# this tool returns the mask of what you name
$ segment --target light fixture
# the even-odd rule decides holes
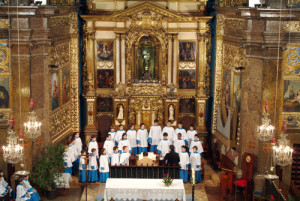
[[[14,126],[14,124],[13,117],[11,117],[10,123],[10,127],[7,133],[8,134],[7,141],[7,145],[2,147],[3,149],[3,157],[5,162],[7,163],[16,164],[20,162],[23,158],[24,157],[24,153],[23,149],[24,149],[23,143],[23,139],[20,135],[20,137],[16,136],[16,132],[13,130]]]
[[[28,139],[34,140],[41,136],[41,123],[37,121],[37,116],[33,109],[34,107],[33,99],[31,99],[30,106],[30,111],[28,116],[28,120],[25,124],[24,122],[24,133],[25,137],[30,138]]]
[[[281,137],[278,141],[278,145],[277,146],[273,146],[273,160],[276,165],[284,166],[291,165],[293,161],[292,154],[294,149],[290,148],[290,142],[287,138],[286,129],[286,121],[283,122]]]
[[[262,125],[257,127],[258,137],[259,140],[262,141],[267,142],[265,141],[270,141],[274,135],[274,126],[271,125],[271,119],[267,116],[269,116],[268,111],[268,103],[266,103],[265,108],[266,113],[263,113],[263,118],[261,119],[262,121]]]

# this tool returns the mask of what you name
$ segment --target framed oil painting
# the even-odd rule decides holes
[[[97,110],[98,108],[98,112],[113,112],[113,99],[109,97],[100,97],[98,98],[98,102],[97,106],[98,104]]]
[[[97,69],[97,88],[113,88],[114,86],[114,70],[104,69]]]
[[[10,106],[10,102],[9,85],[9,77],[0,77],[0,109],[8,109]]]
[[[195,62],[196,60],[196,42],[179,42],[179,62]]]
[[[56,72],[51,75],[51,104],[52,110],[57,109],[55,108],[59,107],[59,83],[58,85],[59,81],[59,74],[60,73]]]
[[[110,41],[97,41],[97,61],[114,61],[114,41],[112,40]]]
[[[300,129],[300,116],[287,115],[286,117],[284,114],[284,122],[285,120],[287,124],[287,128],[290,129]]]
[[[194,70],[179,70],[179,89],[195,89],[196,78],[195,73],[196,75],[196,71]]]
[[[300,112],[300,80],[284,80],[283,100],[283,112]]]
[[[62,75],[62,104],[63,104],[67,103],[70,99],[70,72],[69,68],[65,68],[64,70],[63,68]]]
[[[196,106],[195,99],[191,98],[186,98],[188,99],[180,99],[179,104],[179,112],[182,113],[195,113]]]
[[[225,101],[225,105],[226,107],[231,105],[231,72],[226,70],[224,70],[223,73],[223,82],[222,91],[222,95]]]
[[[0,73],[7,72],[9,71],[9,50],[7,44],[8,43],[2,43],[0,40]]]

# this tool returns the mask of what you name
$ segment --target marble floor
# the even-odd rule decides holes
[[[219,192],[219,182],[220,184],[219,176],[220,172],[216,173],[209,165],[205,165],[205,169],[204,182],[196,185],[195,192],[195,201],[219,201],[221,200]],[[73,180],[70,184],[71,187],[64,196],[58,196],[54,201],[86,201],[86,191],[85,184],[78,183],[78,178],[75,176],[73,176]],[[87,201],[95,201],[97,193],[103,193],[106,185],[98,182],[89,184],[88,183],[87,192]],[[191,183],[186,183],[185,186],[186,194],[192,194],[192,187]],[[48,201],[45,196],[42,196],[42,201]]]

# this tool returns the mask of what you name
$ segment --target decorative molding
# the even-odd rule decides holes
[[[233,45],[226,43],[224,43],[224,55],[223,66],[229,68],[229,69],[233,69],[236,67],[240,66],[244,66],[244,55],[243,57],[244,50],[238,46]]]
[[[62,16],[50,17],[49,24],[50,27],[61,26],[65,26],[69,24],[70,19],[68,15],[64,16]]]
[[[160,96],[165,95],[166,91],[166,87],[164,87],[161,85],[154,85],[156,84],[150,85],[146,85],[143,84],[139,85],[133,85],[129,88],[128,86],[127,88],[128,94],[131,95],[151,95]]]
[[[66,42],[55,44],[54,45],[51,49],[51,51],[50,64],[59,66],[60,68],[70,63],[70,46],[69,41],[66,41]],[[74,51],[73,48],[72,51]]]
[[[179,70],[195,70],[196,68],[196,62],[179,62],[178,66],[179,65],[178,69],[179,67]]]
[[[54,114],[53,112],[51,118],[50,134],[52,138],[52,141],[55,141],[56,138],[61,138],[63,133],[67,130],[71,128],[72,122],[71,114],[72,108],[72,103],[69,102],[67,105],[66,103],[64,107],[59,109],[60,110],[55,110]]]
[[[0,28],[9,28],[9,19],[0,19]]]
[[[49,0],[49,5],[75,5],[75,0]]]
[[[97,62],[97,69],[114,69],[114,62],[113,61],[105,62],[99,61],[101,62]]]
[[[283,25],[284,30],[288,32],[300,32],[300,22],[298,21],[292,21],[288,22],[285,22]]]
[[[2,43],[0,40],[1,45],[0,46],[0,67],[1,71],[0,73],[5,73],[9,72],[9,64],[10,52],[8,47],[7,46],[7,40],[6,43]]]
[[[247,21],[246,19],[234,18],[226,18],[225,22],[225,26],[230,29],[238,31],[243,31],[247,30]]]
[[[87,112],[88,116],[87,114],[88,118],[87,121],[87,125],[94,125],[94,119],[93,115],[94,111],[94,102],[87,102]]]

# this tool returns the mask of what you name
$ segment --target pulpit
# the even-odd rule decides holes
[[[243,160],[243,167],[242,178],[234,182],[234,185],[243,190],[243,196],[246,197],[246,200],[250,200],[251,198],[253,186],[253,178],[254,160],[254,155],[249,153],[244,153]]]

